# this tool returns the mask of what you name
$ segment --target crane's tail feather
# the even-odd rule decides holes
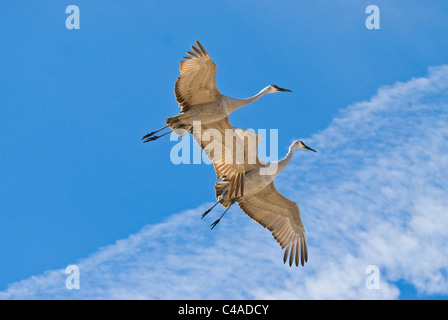
[[[224,181],[219,181],[215,183],[215,194],[216,198],[221,204],[223,206],[227,208],[233,203],[233,200],[231,200],[227,197],[228,191],[231,181],[222,180]]]
[[[182,137],[193,127],[189,124],[186,124],[185,121],[189,118],[182,113],[175,116],[166,119],[166,124],[172,129],[180,136]]]

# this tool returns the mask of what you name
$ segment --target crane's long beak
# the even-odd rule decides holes
[[[318,152],[317,151],[305,145],[304,144],[305,149],[307,149],[314,152]]]
[[[287,92],[292,92],[292,90],[282,88],[278,87],[276,88],[280,91]]]

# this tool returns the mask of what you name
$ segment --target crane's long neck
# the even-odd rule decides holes
[[[231,98],[229,98],[228,112],[229,114],[234,111],[242,107],[255,101],[265,94],[267,93],[265,88],[255,95],[251,97],[243,99]]]
[[[293,146],[291,145],[287,154],[285,158],[282,159],[277,162],[277,172],[275,173],[275,177],[276,176],[288,165],[291,160],[293,156],[294,150]]]

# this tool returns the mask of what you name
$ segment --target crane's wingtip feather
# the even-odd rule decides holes
[[[202,56],[203,54],[203,52],[194,46],[192,44],[191,49],[196,52],[199,56]]]
[[[197,54],[190,51],[187,51],[186,53],[192,56],[197,58],[199,56]]]
[[[203,50],[201,51],[205,54],[207,54],[207,52],[198,40],[196,40],[196,43],[200,50]]]

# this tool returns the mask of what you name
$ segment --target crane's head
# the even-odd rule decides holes
[[[267,93],[285,92],[292,92],[291,90],[278,87],[278,86],[273,84],[269,86],[265,89],[267,89]]]
[[[301,141],[298,140],[293,142],[292,147],[294,149],[306,149],[314,152],[318,152],[317,151],[311,148],[306,145]]]

